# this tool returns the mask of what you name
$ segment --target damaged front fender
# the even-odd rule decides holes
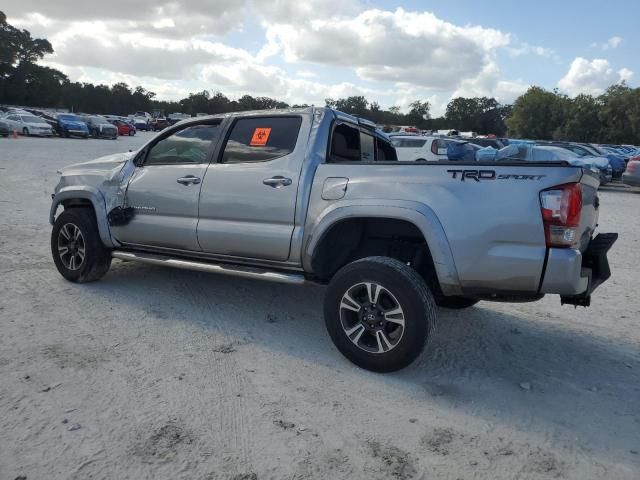
[[[72,186],[68,187],[64,187],[57,192],[53,197],[49,218],[49,222],[53,225],[55,221],[57,211],[60,204],[67,200],[83,199],[90,201],[95,211],[98,229],[101,240],[105,246],[112,248],[119,246],[119,243],[114,239],[111,236],[107,219],[107,214],[104,197],[100,191],[93,187],[83,186]]]

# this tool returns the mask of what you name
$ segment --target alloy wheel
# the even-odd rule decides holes
[[[353,285],[347,290],[340,301],[340,323],[345,334],[351,342],[361,349],[369,353],[378,354],[386,353],[395,348],[400,342],[404,333],[405,323],[404,311],[396,297],[386,288],[376,282],[364,282]]]
[[[70,270],[79,270],[85,262],[85,240],[79,227],[71,223],[65,223],[59,231],[57,244],[59,257],[65,267]]]

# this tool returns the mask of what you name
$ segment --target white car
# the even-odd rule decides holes
[[[396,136],[389,137],[396,150],[398,161],[448,161],[447,148],[450,143],[460,143],[460,140],[429,136],[418,136],[414,135]]]
[[[11,131],[15,130],[18,133],[27,136],[35,135],[38,136],[51,136],[53,133],[51,126],[42,119],[30,114],[11,114],[4,118],[5,123],[7,123]]]

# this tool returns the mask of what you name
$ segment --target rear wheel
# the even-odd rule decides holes
[[[28,136],[30,135],[29,131],[26,127],[24,128],[23,129],[23,134],[24,136]]]
[[[432,294],[423,279],[410,267],[395,259],[386,257],[368,257],[349,264],[336,273],[329,285],[325,299],[324,310],[326,327],[336,347],[353,363],[368,370],[379,372],[391,372],[405,367],[417,358],[431,338],[435,329],[437,310]]]
[[[478,303],[479,300],[461,296],[440,296],[435,299],[437,306],[452,309],[463,309],[468,308]]]
[[[63,211],[55,221],[51,237],[51,249],[54,262],[61,275],[67,280],[78,283],[94,281],[103,277],[110,268],[111,260],[110,252],[101,242],[94,213],[91,208],[71,208]]]

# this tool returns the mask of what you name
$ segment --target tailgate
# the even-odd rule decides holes
[[[578,247],[582,253],[586,252],[592,237],[596,229],[599,215],[599,205],[598,188],[600,184],[599,179],[585,169],[580,181],[582,189],[582,209],[580,219],[580,223],[576,233],[576,238],[580,239]]]

